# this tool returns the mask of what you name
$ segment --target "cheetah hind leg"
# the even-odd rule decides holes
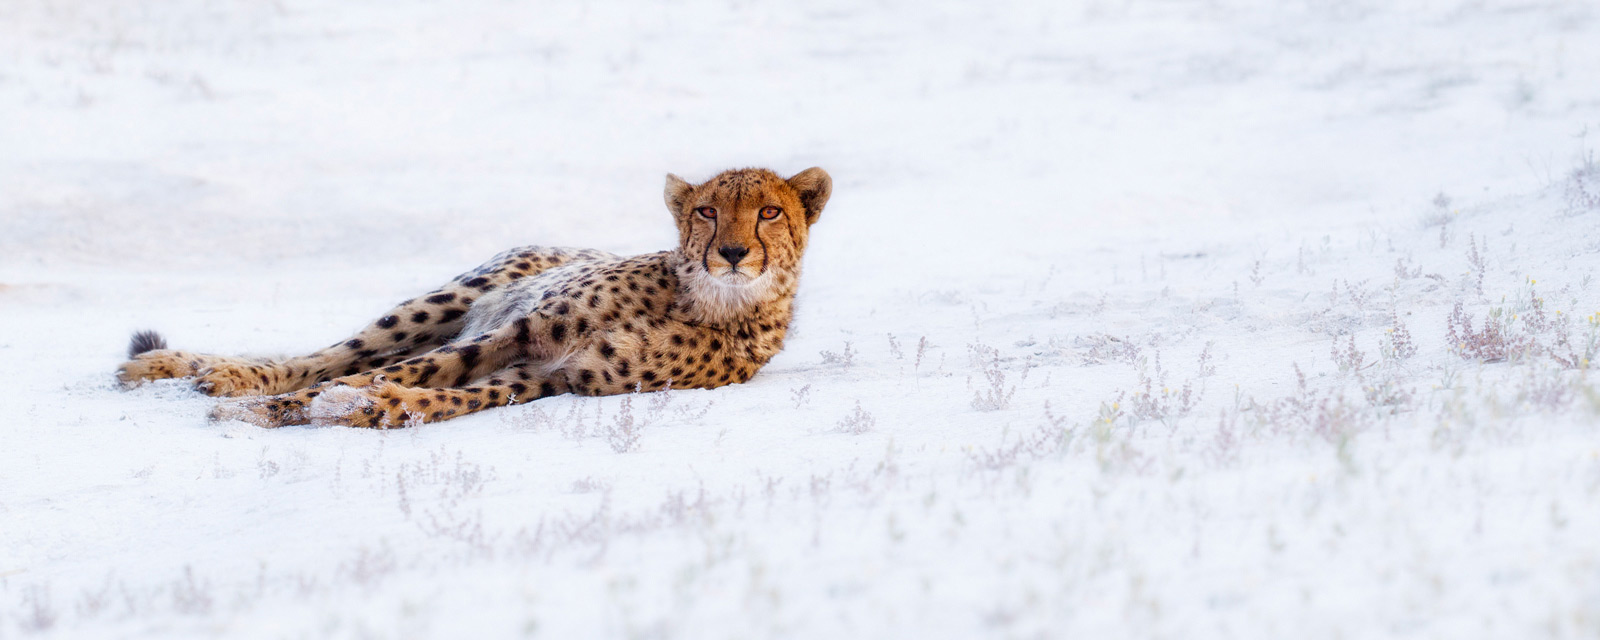
[[[168,349],[165,339],[155,332],[143,331],[134,335],[129,346],[129,360],[119,367],[116,373],[119,383],[125,388],[131,388],[145,381],[175,378],[193,378],[195,388],[211,396],[240,396],[259,395],[274,392],[274,370],[270,363],[255,359],[198,354]]]

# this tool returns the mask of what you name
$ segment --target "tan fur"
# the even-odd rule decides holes
[[[163,349],[137,354],[117,371],[124,385],[159,378],[194,377],[200,390],[219,396],[256,396],[219,405],[212,416],[246,420],[262,426],[314,423],[386,428],[433,421],[562,393],[606,395],[667,388],[712,388],[747,380],[783,347],[809,231],[831,195],[831,179],[814,167],[786,180],[766,169],[729,170],[697,186],[669,174],[663,195],[679,229],[679,245],[670,251],[623,258],[597,251],[533,247],[511,250],[433,292],[405,302],[350,339],[306,356],[273,362],[193,354]]]

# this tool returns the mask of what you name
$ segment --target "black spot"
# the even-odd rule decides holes
[[[392,366],[386,367],[382,370],[389,373],[395,373],[401,371],[402,367],[398,365],[394,365]]]
[[[481,347],[475,344],[462,347],[459,352],[462,364],[469,372],[481,357]]]
[[[515,394],[519,395],[523,393],[527,388],[527,386],[521,383],[513,383],[508,386]]]
[[[417,311],[411,315],[411,320],[416,323],[424,323],[430,318],[430,314],[425,311]]]
[[[554,322],[550,328],[550,334],[552,339],[558,342],[563,340],[567,330],[565,323],[559,322]]]
[[[360,339],[351,339],[345,343],[345,346],[352,349],[359,349],[364,346],[364,342]]]
[[[406,332],[395,332],[392,336],[392,340],[397,343],[406,339],[410,335]]]
[[[491,288],[492,286],[488,278],[481,277],[474,277],[463,282],[462,285],[469,287],[483,289]]]
[[[710,350],[715,351],[721,350],[723,345],[719,339],[712,339],[709,345]]]
[[[426,303],[441,304],[453,301],[456,297],[456,293],[442,293],[425,298]]]
[[[645,381],[649,382],[655,380],[657,376],[655,372],[651,371],[646,371],[641,374],[641,378]]]
[[[570,306],[567,302],[563,302],[556,306],[554,310],[557,315],[567,315],[570,311]]]
[[[674,334],[676,335],[671,336],[671,342],[675,345],[680,346],[684,344],[684,340],[682,336]]]
[[[500,397],[500,392],[494,389],[490,389],[487,393],[488,399],[493,402],[497,402]]]
[[[671,369],[670,375],[675,378],[681,376],[684,370],[680,367],[675,367]]]
[[[545,382],[540,384],[540,397],[547,397],[557,395],[554,387],[550,382]]]
[[[577,335],[584,335],[588,333],[589,327],[588,319],[580,318],[577,323],[576,328]]]
[[[463,404],[462,398],[458,396],[452,396],[449,401],[454,405],[459,406]]]
[[[590,308],[594,308],[598,307],[601,298],[597,295],[591,295],[588,301],[588,305]]]
[[[515,343],[525,345],[531,342],[530,321],[526,318],[520,318],[516,323]]]
[[[399,322],[399,317],[395,315],[389,315],[378,320],[376,323],[378,327],[386,329],[391,328]]]
[[[585,369],[580,371],[580,380],[586,384],[592,382],[595,376],[593,371]]]
[[[602,342],[599,347],[599,352],[605,360],[609,360],[615,355],[615,348],[607,342]]]
[[[449,323],[461,317],[465,313],[465,309],[456,309],[452,308],[444,311],[441,316],[439,324]]]
[[[375,350],[364,350],[357,353],[357,357],[360,359],[366,359],[376,355],[377,351]]]
[[[468,401],[467,406],[468,410],[476,410],[482,406],[482,401],[475,399]]]
[[[420,372],[416,381],[419,385],[427,382],[440,371],[440,366],[430,363],[423,367]]]

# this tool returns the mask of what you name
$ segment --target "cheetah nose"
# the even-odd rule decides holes
[[[737,266],[742,259],[749,254],[748,249],[742,246],[722,246],[718,251],[719,255],[723,257],[732,266]]]

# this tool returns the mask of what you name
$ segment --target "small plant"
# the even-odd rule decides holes
[[[1471,317],[1464,312],[1462,305],[1458,301],[1447,321],[1447,341],[1452,352],[1465,359],[1472,359],[1487,363],[1501,362],[1523,351],[1524,344],[1508,335],[1500,309],[1491,310],[1479,330],[1473,330]]]
[[[1471,269],[1470,274],[1473,278],[1475,291],[1479,297],[1483,296],[1483,283],[1487,268],[1485,259],[1473,234],[1469,234],[1469,245],[1467,255],[1468,263]]]
[[[1154,376],[1150,376],[1142,362],[1138,372],[1139,380],[1137,389],[1128,396],[1129,415],[1134,422],[1141,422],[1153,420],[1170,425],[1170,420],[1188,415],[1199,402],[1199,395],[1195,392],[1191,381],[1185,381],[1181,388],[1175,389],[1167,386],[1165,372],[1161,366],[1160,351],[1155,354]]]
[[[811,394],[812,384],[807,384],[799,388],[791,390],[791,397],[796,409],[798,409],[809,403]]]
[[[980,411],[992,411],[1008,408],[1016,390],[1015,385],[1007,386],[1005,373],[1000,366],[998,350],[981,344],[968,345],[974,362],[980,367],[988,386],[976,392],[970,406]]]
[[[1106,362],[1121,362],[1135,366],[1141,361],[1142,349],[1128,337],[1119,338],[1105,333],[1091,336],[1081,336],[1074,339],[1074,346],[1084,349],[1082,356],[1085,365],[1100,364]]]
[[[23,609],[19,617],[19,624],[25,631],[40,632],[52,629],[58,620],[58,614],[52,606],[50,591],[45,586],[33,585],[24,590],[22,595]]]
[[[1054,416],[1047,401],[1044,408],[1045,419],[1044,423],[1031,432],[1021,436],[1014,442],[992,449],[974,449],[966,451],[968,458],[979,468],[992,471],[1011,467],[1023,460],[1036,460],[1050,454],[1062,451],[1075,435],[1075,430],[1065,427],[1065,417]]]
[[[1331,353],[1332,360],[1336,365],[1341,373],[1358,373],[1371,364],[1365,363],[1365,354],[1357,349],[1353,334],[1347,336],[1348,340],[1345,346],[1342,350],[1336,337],[1332,344]]]
[[[1392,360],[1405,360],[1415,356],[1418,350],[1405,324],[1400,319],[1396,313],[1392,318],[1392,325],[1386,332],[1386,337],[1380,347],[1380,351],[1384,358]]]
[[[1433,209],[1422,218],[1422,226],[1426,228],[1439,227],[1439,245],[1441,249],[1447,246],[1449,238],[1449,227],[1454,218],[1453,213],[1450,208],[1452,203],[1451,198],[1442,192],[1439,192],[1432,201]]]
[[[848,368],[853,364],[855,353],[851,341],[845,341],[843,350],[837,353],[830,351],[821,351],[820,354],[824,364],[837,365]]]
[[[617,413],[610,424],[606,425],[603,431],[604,438],[613,451],[620,454],[632,451],[636,448],[643,425],[636,420],[632,412],[632,395],[622,397]]]
[[[1420,266],[1413,266],[1408,258],[1397,258],[1394,269],[1394,273],[1397,280],[1408,280],[1419,277],[1423,274]]]
[[[1600,209],[1600,164],[1592,150],[1584,154],[1578,167],[1574,168],[1568,177],[1565,189],[1569,215],[1575,215]]]
[[[874,417],[862,408],[861,403],[857,401],[853,411],[838,422],[834,431],[855,435],[859,435],[872,430],[876,422]]]
[[[1214,345],[1214,341],[1208,341],[1198,356],[1198,377],[1204,378],[1215,375],[1215,367],[1212,361],[1211,351]]]
[[[196,579],[192,567],[185,566],[183,578],[176,580],[171,589],[174,609],[181,613],[193,615],[205,614],[211,611],[213,607],[213,599],[210,584],[201,582]]]

